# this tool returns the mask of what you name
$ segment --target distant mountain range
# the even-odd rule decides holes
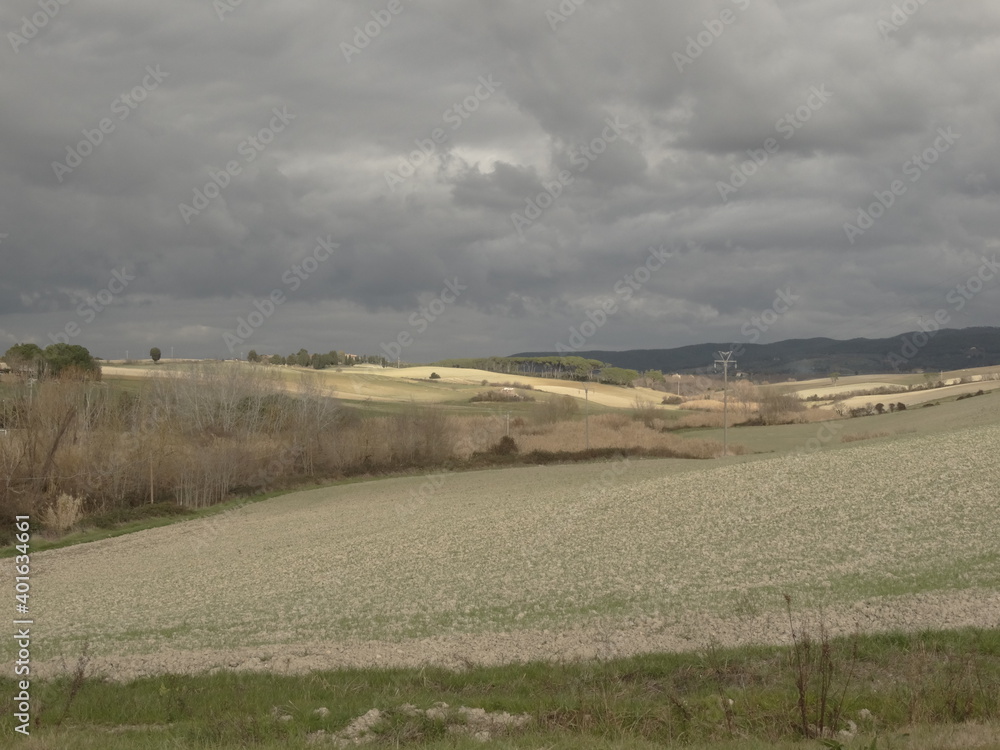
[[[1000,327],[975,327],[962,329],[945,329],[930,333],[918,332],[882,339],[858,338],[844,341],[827,338],[794,339],[768,344],[698,344],[669,349],[650,349],[619,351],[584,350],[571,352],[576,356],[598,360],[618,367],[639,370],[659,370],[665,373],[690,373],[711,369],[719,351],[734,350],[739,370],[754,375],[782,375],[790,377],[824,376],[836,371],[843,375],[901,372],[954,370],[1000,364]],[[511,356],[561,356],[555,352],[526,352]]]

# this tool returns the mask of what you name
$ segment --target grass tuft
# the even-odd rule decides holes
[[[118,682],[87,675],[85,665],[66,678],[32,681],[34,694],[47,705],[63,708],[58,714],[43,710],[33,731],[35,747],[109,748],[297,748],[338,745],[338,738],[370,736],[376,747],[477,747],[485,738],[508,747],[608,747],[639,748],[673,746],[712,748],[792,747],[805,736],[829,748],[997,747],[1000,742],[1000,711],[995,694],[1000,681],[1000,630],[966,630],[828,638],[822,631],[811,635],[795,621],[788,601],[793,634],[789,646],[712,649],[708,653],[660,654],[588,662],[515,664],[461,669],[357,669],[293,675],[222,672],[193,676],[165,676]],[[0,731],[10,735],[13,718],[0,715]],[[11,693],[14,681],[0,678],[0,691]]]

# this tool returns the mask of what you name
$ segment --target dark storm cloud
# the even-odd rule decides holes
[[[993,82],[1000,58],[1000,11],[991,3],[743,0],[691,2],[325,2],[302,0],[270,5],[192,0],[165,3],[71,0],[65,4],[16,1],[0,9],[0,139],[0,348],[23,339],[45,344],[72,322],[81,327],[74,340],[107,357],[171,342],[187,355],[228,355],[222,336],[276,289],[288,297],[246,343],[260,350],[341,349],[376,352],[437,296],[447,278],[469,287],[408,349],[407,356],[429,358],[551,348],[662,245],[673,253],[586,344],[595,348],[660,347],[710,340],[739,342],[744,324],[787,288],[799,298],[763,337],[890,335],[911,329],[940,306],[952,283],[1000,250],[997,227],[1000,96]],[[999,294],[991,285],[953,318],[958,325],[991,325]],[[136,277],[90,320],[81,315],[122,268]],[[338,247],[303,279],[294,275],[325,237]],[[947,150],[934,149],[941,129],[955,134]]]

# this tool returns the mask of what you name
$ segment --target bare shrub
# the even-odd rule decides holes
[[[449,417],[447,422],[448,430],[452,438],[452,459],[465,459],[477,452],[487,452],[505,434],[507,427],[506,419],[496,414],[471,417]],[[525,427],[526,423],[523,419],[515,418],[510,421],[510,428],[520,430],[521,426],[527,430],[549,430],[549,426]]]
[[[491,452],[495,455],[499,455],[503,456],[514,455],[518,453],[518,446],[516,442],[512,437],[505,435],[491,448]]]
[[[620,415],[609,414],[590,419],[589,446],[590,450],[619,449],[639,449],[671,455],[695,458],[713,458],[722,454],[722,442],[676,436],[665,432],[649,430],[640,422],[626,418],[623,425],[619,420]],[[577,419],[555,423],[542,433],[532,430],[521,431],[518,437],[518,445],[522,454],[529,454],[536,451],[547,452],[567,451],[572,452],[583,452],[588,446],[584,425]],[[730,444],[730,452],[734,454],[747,453],[743,446]]]
[[[630,424],[630,420],[622,414],[618,413],[609,413],[600,415],[591,419],[591,424],[597,424],[605,426],[611,430],[620,431]]]
[[[448,427],[447,418],[441,410],[436,408],[414,408],[394,417],[394,437],[391,450],[392,462],[406,466],[439,463],[451,457],[453,445],[453,437]]]
[[[549,435],[554,432],[557,423],[551,422],[552,423],[540,424],[529,424],[524,426],[519,429],[519,434],[524,435],[538,436],[543,435]]]
[[[481,392],[471,398],[469,402],[522,402],[535,401],[535,397],[522,395],[512,389],[509,388],[505,389]]]
[[[49,530],[60,536],[74,527],[82,518],[83,499],[62,492],[54,501],[43,510],[41,518],[42,524]]]
[[[729,408],[736,413],[737,417],[741,416],[745,418],[755,411],[759,409],[760,394],[758,388],[750,382],[745,380],[738,380],[731,384],[729,390]]]
[[[880,431],[876,432],[871,432],[868,431],[864,432],[841,436],[841,442],[847,443],[885,437],[889,437],[889,433]]]
[[[704,398],[686,399],[683,404],[683,409],[691,411],[704,411],[709,412],[722,411],[724,407],[723,401],[714,399]]]
[[[875,414],[875,406],[869,402],[864,405],[848,409],[848,413],[850,417],[854,418],[866,416],[871,416]]]
[[[787,423],[795,420],[795,415],[805,410],[803,403],[796,396],[772,391],[766,391],[759,396],[759,403],[758,412],[763,423],[770,425]]]
[[[647,428],[653,428],[655,420],[659,417],[659,412],[657,408],[654,404],[642,401],[637,395],[634,402],[634,408],[632,413],[633,419],[642,422]]]
[[[680,429],[713,428],[721,428],[723,425],[723,413],[720,411],[697,411],[699,412],[685,415],[679,419],[668,424],[662,429],[669,431]]]
[[[856,397],[880,395],[889,395],[908,392],[914,390],[923,390],[931,386],[917,385],[905,386],[889,385],[865,389],[861,389],[850,391],[842,391],[833,395],[832,400],[837,401],[841,401]],[[827,397],[816,397],[816,400],[827,400]]]
[[[580,409],[577,399],[567,395],[557,396],[540,403],[535,413],[539,421],[545,424],[550,424],[569,419],[577,415]]]

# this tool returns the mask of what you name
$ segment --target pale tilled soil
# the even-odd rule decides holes
[[[727,465],[694,461],[647,461],[465,473],[435,478],[392,479],[297,493],[210,518],[32,556],[33,656],[37,676],[71,668],[84,643],[90,644],[91,668],[120,679],[146,674],[224,669],[266,669],[292,672],[339,666],[494,663],[535,659],[579,659],[752,642],[787,642],[790,634],[782,593],[794,595],[796,625],[821,622],[832,632],[1000,625],[1000,515],[998,507],[1000,427],[988,426],[943,435],[852,446],[829,452]],[[3,575],[13,576],[12,561],[4,560]]]
[[[88,658],[88,672],[123,681],[163,673],[193,674],[223,670],[266,671],[288,674],[343,668],[439,666],[459,670],[475,665],[491,665],[530,661],[569,661],[623,657],[656,652],[674,652],[753,644],[791,644],[791,626],[786,614],[778,612],[750,617],[720,617],[690,611],[673,620],[656,617],[625,619],[587,626],[561,629],[449,635],[398,641],[373,641],[353,640],[213,649],[161,649],[152,653]],[[815,637],[821,625],[831,636],[928,628],[1000,627],[1000,596],[994,591],[939,592],[873,599],[844,606],[793,612],[796,635],[801,635],[804,627]],[[42,677],[69,671],[79,662],[73,657],[38,664],[37,674]]]

